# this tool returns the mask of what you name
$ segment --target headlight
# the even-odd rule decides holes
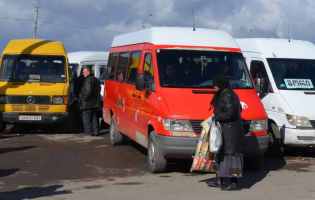
[[[289,115],[287,114],[286,116],[287,120],[292,126],[303,127],[312,127],[312,125],[307,117],[303,117],[294,115]]]
[[[5,104],[10,103],[10,97],[8,96],[0,96],[0,102],[1,104]]]
[[[193,131],[191,124],[189,120],[184,120],[168,119],[163,119],[163,123],[164,127],[166,130],[175,131]]]
[[[249,131],[260,131],[267,130],[268,128],[268,124],[267,119],[265,120],[252,120],[250,126]]]
[[[53,97],[53,101],[52,99],[53,104],[63,104],[63,97]]]

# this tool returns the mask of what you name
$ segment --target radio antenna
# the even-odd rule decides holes
[[[251,29],[248,35],[248,38],[250,38],[250,35],[253,30]]]
[[[194,18],[194,14],[193,9],[192,7],[192,11],[193,21],[193,31],[195,31],[195,27]]]
[[[290,41],[290,33],[289,24],[288,26],[288,33],[289,43]]]

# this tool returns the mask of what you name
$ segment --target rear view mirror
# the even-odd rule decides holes
[[[145,90],[145,85],[146,87],[145,80],[145,75],[143,74],[137,74],[136,77],[136,89],[139,90]]]
[[[255,78],[254,81],[256,87],[257,93],[268,93],[269,78],[267,77],[264,77],[260,78]]]

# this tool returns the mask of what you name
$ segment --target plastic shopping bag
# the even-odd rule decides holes
[[[223,141],[222,137],[222,133],[220,125],[218,122],[212,121],[210,131],[210,135],[209,139],[210,151],[212,153],[219,153],[222,147]]]
[[[203,127],[202,131],[200,135],[195,154],[191,168],[190,172],[195,171],[212,172],[216,172],[213,168],[213,161],[209,148],[209,133],[210,127],[209,122],[213,121],[212,120],[213,115],[201,123],[202,128]]]

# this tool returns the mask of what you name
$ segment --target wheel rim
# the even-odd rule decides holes
[[[153,142],[151,142],[149,146],[149,161],[152,165],[154,162],[154,156],[155,148]]]

